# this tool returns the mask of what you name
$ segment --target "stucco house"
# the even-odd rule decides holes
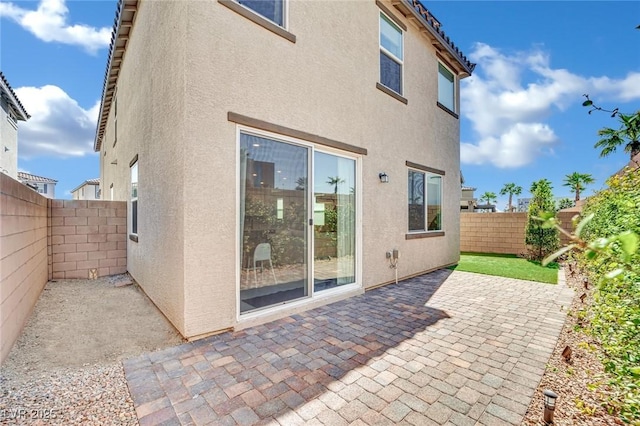
[[[51,199],[55,199],[55,187],[57,183],[57,180],[45,177],[39,176],[24,172],[17,172],[17,180],[24,184],[29,186],[36,191],[46,197]]]
[[[473,187],[467,186],[462,185],[461,187],[460,210],[467,212],[474,212],[478,205],[477,203],[477,199],[474,194],[477,188]]]
[[[190,340],[225,330],[242,328],[358,294],[375,287],[409,277],[455,263],[459,257],[460,224],[459,81],[472,73],[474,67],[443,31],[441,25],[419,1],[362,1],[235,0],[167,2],[124,0],[119,3],[105,79],[94,149],[100,152],[102,191],[113,199],[128,201],[127,270],[179,331]],[[397,270],[389,267],[397,256]]]
[[[8,175],[17,180],[18,170],[18,121],[27,121],[30,117],[21,103],[2,72],[0,71],[0,141],[0,172]]]
[[[99,178],[95,178],[86,180],[81,184],[75,188],[71,191],[72,199],[77,200],[97,200],[101,199],[100,180]]]

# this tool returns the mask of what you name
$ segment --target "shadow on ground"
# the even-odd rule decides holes
[[[330,390],[338,392],[349,383],[358,381],[360,387],[377,391],[388,381],[411,375],[401,350],[392,351],[414,337],[420,345],[420,332],[448,316],[444,311],[426,306],[428,301],[452,272],[448,270],[441,270],[405,281],[397,285],[389,285],[349,299],[238,332],[231,332],[144,355],[124,362],[126,376],[141,425],[179,420],[183,424],[214,422],[221,424],[250,424],[275,418],[285,424],[303,420],[296,413],[303,406]],[[385,361],[378,366],[370,361],[386,353],[396,353],[386,358],[400,360],[404,369]],[[413,360],[416,374],[425,365]],[[324,402],[318,409],[331,408],[331,402]],[[415,358],[421,349],[417,346],[411,356]],[[407,386],[418,387],[407,380]],[[424,357],[430,354],[424,349]]]

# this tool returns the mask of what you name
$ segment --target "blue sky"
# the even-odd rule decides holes
[[[425,4],[441,22],[445,31],[477,65],[474,75],[461,83],[461,166],[467,185],[477,187],[476,197],[486,191],[499,192],[504,183],[513,182],[523,187],[525,197],[532,182],[544,177],[552,181],[555,196],[571,196],[567,187],[561,186],[564,176],[575,171],[592,174],[597,182],[587,188],[586,195],[602,187],[606,178],[624,165],[629,158],[622,152],[602,160],[592,145],[597,141],[597,130],[605,126],[617,127],[617,122],[604,113],[589,115],[581,105],[585,92],[604,107],[619,107],[621,111],[632,112],[640,109],[640,31],[634,28],[640,24],[640,2],[550,1],[425,1]],[[19,169],[58,180],[56,198],[70,198],[69,191],[87,179],[100,176],[98,157],[92,149],[116,1],[10,1],[0,0],[0,68],[33,118],[20,126]],[[506,206],[506,197],[499,197],[499,210]]]

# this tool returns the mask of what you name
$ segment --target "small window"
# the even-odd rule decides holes
[[[455,105],[455,75],[440,63],[438,65],[438,102],[443,106],[453,112],[456,112]]]
[[[403,34],[401,29],[381,11],[380,16],[380,83],[384,86],[399,94],[402,94],[403,41]]]
[[[95,199],[100,199],[101,193],[101,191],[99,185],[96,185],[94,186],[95,190]]]
[[[136,160],[131,166],[131,233],[135,235],[139,232],[137,230],[138,226],[138,169],[138,165]]]
[[[284,18],[284,0],[237,0],[237,2],[282,27],[285,25]]]
[[[117,119],[118,121],[117,114],[117,97],[114,101],[114,139],[113,146],[114,148],[117,142],[118,132]]]
[[[9,106],[8,113],[8,120],[15,125],[17,125],[18,119],[17,121],[17,117],[14,113],[10,107]]]
[[[439,175],[413,170],[409,170],[408,175],[408,231],[413,232],[438,231],[442,231],[442,177]]]
[[[83,198],[84,200],[85,192],[85,188],[84,185],[81,189],[81,195]]]

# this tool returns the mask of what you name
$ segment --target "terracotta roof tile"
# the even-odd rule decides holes
[[[52,179],[35,175],[24,172],[18,172],[18,180],[21,181],[33,182],[48,183],[56,183],[59,181]]]
[[[0,70],[0,84],[2,91],[6,93],[6,96],[11,103],[17,111],[19,115],[18,119],[24,121],[29,120],[30,116],[25,109],[10,85],[4,74]]]

